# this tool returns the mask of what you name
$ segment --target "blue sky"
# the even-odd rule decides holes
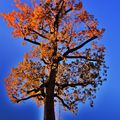
[[[118,0],[88,0],[84,0],[84,7],[98,19],[100,26],[104,27],[106,30],[102,39],[102,40],[105,45],[107,49],[106,56],[106,61],[109,67],[110,67],[108,73],[108,79],[97,93],[97,97],[95,101],[95,105],[94,108],[90,108],[88,104],[84,105],[80,104],[79,111],[77,115],[74,115],[68,112],[63,112],[61,109],[61,120],[91,120],[120,120],[120,76],[120,52],[119,54],[120,48],[120,42],[119,38],[120,32],[120,12],[119,14],[120,8],[120,1]],[[21,45],[21,40],[12,38],[11,33],[12,29],[6,26],[6,25],[1,18],[0,21],[0,73],[0,120],[42,120],[42,116],[43,112],[40,108],[37,107],[37,105],[30,101],[24,103],[20,105],[12,104],[9,100],[4,87],[4,81],[5,77],[9,74],[11,68],[16,66],[18,62],[22,60],[24,53],[28,51],[29,47],[29,46],[25,47]],[[12,0],[1,0],[0,3],[0,12],[8,12],[12,10],[13,8]]]

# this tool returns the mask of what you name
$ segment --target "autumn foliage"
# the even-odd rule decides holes
[[[104,58],[105,54],[105,47],[99,44],[100,39],[105,29],[98,29],[98,22],[93,15],[89,14],[84,8],[82,2],[75,0],[39,0],[39,2],[33,1],[31,5],[23,3],[19,0],[14,0],[16,6],[18,10],[17,11],[13,10],[12,12],[6,14],[2,13],[1,15],[7,23],[8,26],[13,28],[13,37],[18,38],[24,38],[23,44],[30,43],[32,44],[32,50],[25,54],[22,62],[20,62],[16,68],[12,68],[11,72],[5,81],[8,95],[12,102],[17,103],[27,100],[31,98],[36,101],[39,106],[49,103],[60,101],[62,106],[66,109],[68,109],[75,113],[78,109],[78,103],[80,102],[84,103],[88,100],[90,101],[90,105],[93,106],[93,100],[96,96],[96,91],[105,79],[106,75],[106,67]],[[54,107],[54,103],[50,105]]]

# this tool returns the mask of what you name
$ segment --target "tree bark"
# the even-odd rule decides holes
[[[54,105],[54,92],[55,82],[58,66],[58,62],[54,61],[51,67],[51,70],[49,79],[46,89],[46,93],[44,107],[44,120],[55,120],[55,116]]]
[[[54,96],[53,87],[50,85],[48,88],[47,86],[45,99],[44,108],[44,120],[55,120],[55,116],[54,105]]]

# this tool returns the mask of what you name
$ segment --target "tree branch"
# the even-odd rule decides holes
[[[87,82],[75,83],[68,84],[70,83],[65,84],[61,84],[55,83],[58,87],[63,89],[67,87],[73,87],[80,86],[84,86],[82,87],[89,85],[89,84],[93,85],[94,83],[91,81],[92,82],[88,81]]]
[[[33,41],[27,38],[24,38],[24,40],[31,43],[36,45],[40,45],[40,43],[35,41]]]
[[[25,98],[17,99],[17,98],[13,96],[16,100],[17,104],[18,103],[22,101],[28,100],[28,99],[39,96],[42,96],[42,94],[35,94],[30,96],[29,96]]]
[[[50,33],[46,30],[42,28],[44,27],[41,27],[40,30],[42,30],[47,33]]]
[[[56,97],[62,102],[63,106],[70,110],[70,108],[64,101],[61,97],[56,94],[54,96]]]
[[[32,89],[28,91],[27,90],[27,94],[31,94],[29,93],[34,92],[36,93],[40,91],[39,88],[35,88],[37,89]]]
[[[69,8],[69,9],[65,11],[65,15],[66,14],[72,10],[72,8]]]
[[[42,58],[41,60],[46,64],[48,65],[49,63],[45,61],[46,60]]]
[[[63,57],[66,57],[68,54],[73,52],[81,48],[87,44],[88,43],[97,38],[99,36],[93,36],[93,37],[85,41],[85,42],[78,46],[74,48],[67,50],[63,55]]]
[[[27,95],[28,94],[32,92],[35,92],[36,93],[40,91],[42,92],[44,89],[45,86],[46,88],[47,83],[48,82],[44,83],[38,87],[38,88],[27,91]]]
[[[49,39],[47,37],[42,34],[41,34],[38,32],[30,28],[29,30],[35,33],[41,37],[45,39]]]
[[[88,58],[85,56],[66,56],[66,58],[71,58],[69,59],[78,58],[85,59],[89,61],[98,61],[102,62],[102,61],[98,59],[94,59]]]
[[[65,1],[60,1],[60,5],[61,3],[62,2],[62,5],[61,5],[59,10],[55,18],[54,27],[58,28],[57,29],[58,32],[59,21],[59,17],[61,16],[59,16],[62,10],[63,4],[64,6],[64,2]]]

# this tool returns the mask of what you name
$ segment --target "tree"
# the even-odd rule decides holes
[[[44,105],[44,120],[55,120],[54,103],[60,101],[62,106],[67,109],[73,112],[77,112],[78,108],[78,103],[80,102],[85,103],[88,99],[92,108],[93,104],[93,100],[96,96],[96,91],[106,78],[107,73],[107,69],[104,58],[105,54],[105,47],[99,43],[99,39],[100,39],[105,29],[99,29],[97,20],[83,8],[82,2],[75,0],[39,0],[39,2],[33,1],[31,5],[24,3],[19,0],[14,0],[16,6],[18,10],[5,14],[6,13],[1,13],[7,25],[13,28],[13,37],[18,38],[24,38],[23,44],[25,45],[27,42],[32,44],[32,50],[25,54],[23,62],[20,62],[16,68],[12,68],[11,72],[5,81],[8,95],[12,102],[17,103],[27,100],[31,98],[36,101],[39,106]]]

